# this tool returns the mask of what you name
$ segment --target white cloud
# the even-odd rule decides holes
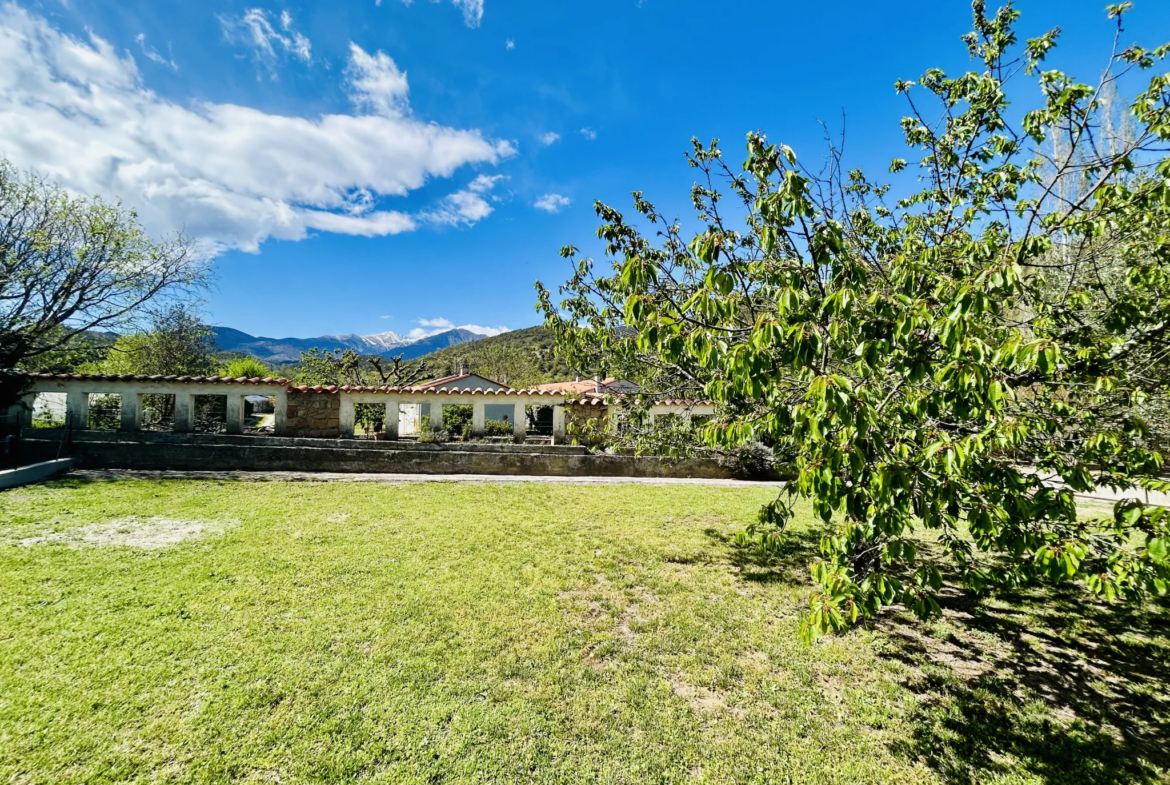
[[[464,19],[465,24],[469,27],[478,27],[481,23],[484,11],[484,0],[452,0],[453,4],[463,11]],[[413,0],[402,0],[403,4],[408,7],[413,4]],[[443,0],[429,0],[433,3],[439,3]],[[381,6],[381,0],[376,0],[376,5]]]
[[[506,44],[506,50],[510,51],[515,49],[515,43],[513,39],[507,39]]]
[[[58,32],[45,20],[11,3],[0,5],[0,153],[18,166],[34,168],[72,191],[120,199],[136,210],[148,231],[159,234],[180,229],[199,240],[210,254],[231,247],[255,252],[266,238],[300,240],[313,230],[377,237],[416,229],[418,218],[400,211],[377,209],[376,199],[407,194],[435,177],[450,177],[463,165],[495,163],[515,152],[508,142],[485,140],[479,131],[452,129],[412,117],[407,102],[405,76],[397,83],[392,60],[352,48],[349,77],[355,100],[375,113],[362,115],[332,114],[311,119],[270,114],[244,106],[199,102],[184,106],[165,100],[145,87],[133,57],[91,33],[87,41]],[[465,205],[467,215],[486,213]]]
[[[597,139],[597,133],[593,130],[587,127],[580,129],[581,135],[587,140],[592,141]]]
[[[551,213],[557,213],[563,208],[571,205],[571,199],[560,194],[552,193],[538,197],[533,204],[534,207],[540,210]]]
[[[417,340],[454,329],[464,329],[488,337],[511,331],[508,327],[502,325],[493,327],[470,324],[456,325],[447,318],[436,318],[434,319],[415,319],[416,323],[421,326],[411,330],[406,337],[412,340]]]
[[[374,114],[393,118],[409,112],[409,88],[406,72],[400,71],[389,56],[380,51],[370,55],[357,45],[350,42],[350,60],[346,72],[351,92],[351,99],[358,105],[370,109]]]
[[[385,320],[393,318],[391,315],[382,315],[378,318]]]
[[[293,29],[292,18],[287,10],[282,11],[279,18],[280,32],[273,26],[269,12],[260,8],[250,8],[239,18],[220,16],[219,20],[225,36],[230,41],[248,44],[254,48],[256,58],[266,66],[273,75],[278,52],[290,55],[307,64],[311,61],[311,43],[307,37]]]
[[[145,34],[139,33],[134,39],[139,45],[144,56],[153,62],[166,67],[177,72],[179,68],[172,58],[164,57],[155,47],[146,45]]]
[[[463,10],[465,24],[469,27],[478,27],[482,19],[484,11],[484,0],[452,0],[455,5]]]
[[[490,201],[500,201],[490,193],[497,183],[506,178],[502,175],[484,175],[480,174],[466,188],[447,196],[438,207],[424,213],[420,217],[431,222],[455,226],[473,224],[493,213]]]
[[[538,138],[541,143],[547,146],[552,145],[561,139],[560,134],[553,132],[548,132],[540,135]]]

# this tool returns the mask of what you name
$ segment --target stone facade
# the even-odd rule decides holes
[[[288,395],[287,416],[287,435],[291,437],[337,438],[339,432],[341,401],[338,395],[321,394],[310,392],[289,391]]]

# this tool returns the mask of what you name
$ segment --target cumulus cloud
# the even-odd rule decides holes
[[[173,71],[178,72],[178,65],[174,62],[173,57],[164,57],[155,47],[147,45],[145,34],[139,33],[134,39],[139,45],[143,55],[153,62],[168,68]]]
[[[133,57],[93,34],[86,40],[58,32],[44,19],[10,3],[0,6],[0,153],[21,167],[32,167],[75,192],[121,199],[136,210],[148,230],[157,234],[180,230],[199,240],[209,254],[231,248],[255,251],[266,238],[299,240],[314,230],[364,236],[388,235],[417,228],[418,217],[376,206],[383,197],[404,196],[435,177],[449,177],[466,164],[493,164],[515,152],[507,142],[486,140],[479,131],[452,129],[411,116],[405,77],[385,55],[351,48],[347,80],[355,103],[369,113],[324,115],[313,119],[277,115],[238,105],[198,102],[185,106],[163,99],[145,87]],[[461,195],[464,223],[491,212]],[[478,181],[469,192],[482,198],[492,183]]]
[[[278,20],[280,31],[273,25],[271,13],[261,8],[249,8],[239,17],[220,16],[219,20],[225,36],[230,41],[251,45],[257,60],[261,62],[275,75],[274,64],[281,55],[291,56],[307,64],[311,62],[311,43],[307,37],[293,29],[293,20],[288,11],[283,9]]]
[[[499,197],[494,196],[491,192],[497,183],[506,178],[502,175],[484,175],[480,174],[466,188],[455,193],[448,195],[438,207],[423,213],[421,217],[435,223],[450,225],[469,225],[484,219],[494,211],[490,201],[499,201]]]
[[[534,208],[550,213],[557,213],[563,208],[571,205],[571,199],[565,196],[555,193],[551,193],[538,197],[533,204]]]
[[[506,50],[510,51],[515,49],[515,43],[513,39],[506,39]]]
[[[553,144],[560,140],[560,134],[553,132],[548,132],[540,135],[538,138],[542,144],[548,146]]]
[[[411,330],[406,337],[413,340],[417,340],[454,329],[464,329],[488,337],[511,331],[508,327],[502,325],[493,327],[470,324],[456,325],[450,320],[442,317],[433,319],[416,319],[415,322],[420,326]]]
[[[351,91],[351,99],[359,106],[367,108],[375,114],[387,117],[401,116],[409,111],[409,89],[406,72],[400,70],[389,56],[380,51],[370,55],[357,45],[350,42],[350,58],[346,73]]]
[[[597,139],[597,132],[590,128],[586,127],[580,130],[581,135],[588,141],[593,141]]]

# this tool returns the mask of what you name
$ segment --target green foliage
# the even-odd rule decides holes
[[[302,353],[295,377],[295,382],[300,385],[322,386],[365,385],[362,357],[353,349],[325,351],[315,347],[310,350]]]
[[[936,69],[895,87],[904,94],[927,93],[941,108],[928,117],[914,100],[901,126],[918,162],[895,161],[890,170],[919,177],[900,199],[858,170],[847,171],[835,147],[822,174],[803,167],[792,149],[750,133],[742,169],[728,166],[716,143],[695,146],[688,159],[700,176],[692,195],[701,229],[690,240],[637,192],[635,212],[652,227],[644,232],[606,204],[596,204],[612,275],[595,275],[592,259],[579,260],[559,307],[538,283],[541,306],[569,363],[623,374],[641,367],[663,368],[662,380],[691,385],[720,406],[721,416],[703,431],[706,445],[726,451],[760,438],[793,456],[797,478],[741,537],[741,543],[779,549],[795,496],[808,498],[828,529],[810,570],[816,586],[802,632],[808,641],[900,603],[924,619],[938,614],[944,566],[974,592],[1040,582],[1073,583],[1108,600],[1166,593],[1170,577],[1167,516],[1135,499],[1118,503],[1113,519],[1081,520],[1074,491],[1168,487],[1140,407],[1165,398],[1170,376],[1166,351],[1170,317],[1170,76],[1155,74],[1129,106],[1127,124],[1119,128],[1106,97],[1165,57],[1168,47],[1119,49],[1096,86],[1039,66],[1058,38],[1055,30],[1018,47],[1010,5],[991,15],[976,1],[974,30],[965,40],[978,69],[952,77]],[[1023,114],[1008,100],[1039,88],[1041,105]],[[929,530],[938,547],[926,551],[915,545],[918,528]],[[714,183],[729,183],[731,209]]]
[[[424,422],[423,426],[417,440],[419,443],[442,444],[450,442],[451,438],[450,432],[445,428],[437,431],[430,429],[429,422]],[[430,419],[424,416],[423,421]]]
[[[146,305],[185,299],[192,289],[205,284],[210,268],[183,237],[156,243],[145,233],[133,211],[95,199],[73,196],[34,173],[21,174],[8,161],[0,159],[0,303],[0,369],[28,365],[34,358],[65,349],[74,339],[87,333],[135,326]]]
[[[215,368],[215,349],[213,333],[196,314],[183,307],[175,306],[151,313],[147,331],[118,337],[100,361],[80,365],[77,370],[82,373],[198,376],[213,374]]]
[[[447,405],[443,407],[443,428],[452,434],[469,435],[473,416],[473,408],[469,403],[459,405]]]
[[[416,360],[412,364],[426,362],[432,369],[431,376],[435,378],[455,373],[463,366],[483,376],[517,388],[572,378],[574,373],[556,353],[553,335],[545,326],[537,326],[444,348]]]
[[[220,370],[220,376],[231,378],[266,378],[272,376],[272,371],[261,361],[252,357],[240,357],[232,360]]]

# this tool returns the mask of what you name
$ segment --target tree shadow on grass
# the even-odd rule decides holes
[[[777,550],[767,552],[757,547],[736,545],[732,534],[712,528],[704,529],[705,535],[728,554],[727,558],[739,573],[741,580],[760,583],[808,584],[808,565],[816,557],[821,534],[815,532],[785,532]]]
[[[944,600],[944,621],[928,629],[906,614],[885,616],[879,624],[894,644],[886,654],[910,667],[908,685],[921,699],[912,717],[913,735],[895,745],[895,751],[925,762],[951,784],[970,785],[992,781],[998,777],[1024,774],[1046,783],[1149,783],[1170,781],[1170,688],[1165,675],[1170,656],[1170,610],[1163,601],[1139,607],[1100,603],[1073,589],[1050,589],[985,600],[953,595]]]

